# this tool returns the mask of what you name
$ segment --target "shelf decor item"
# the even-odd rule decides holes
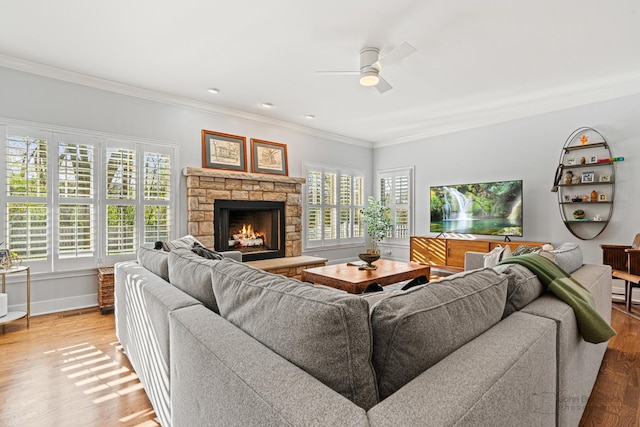
[[[246,157],[246,137],[216,132],[202,129],[202,148],[203,168],[212,168],[243,172],[247,172]]]
[[[582,209],[578,209],[573,212],[573,217],[576,219],[581,219],[585,218],[586,214],[585,213]]]
[[[0,269],[7,269],[11,268],[11,254],[9,250],[7,249],[1,249],[0,252]]]
[[[592,183],[594,182],[595,174],[593,171],[589,171],[587,172],[583,172],[582,175],[582,183]]]
[[[605,182],[607,183],[611,181],[610,175],[600,175],[599,178],[599,182]]]

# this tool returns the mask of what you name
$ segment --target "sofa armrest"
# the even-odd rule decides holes
[[[464,271],[467,271],[482,268],[484,268],[484,256],[487,253],[469,251],[465,253]]]
[[[201,425],[206,421],[225,426],[249,426],[288,425],[293,426],[328,425],[368,426],[367,418],[364,410],[277,354],[218,315],[202,306],[193,306],[174,311],[170,314],[172,423],[173,427]]]
[[[242,262],[242,252],[238,251],[223,251],[225,252],[220,252],[224,258],[227,258],[232,259],[239,262]]]
[[[545,294],[523,308],[521,312],[547,318],[555,321],[557,325],[558,392],[557,397],[558,411],[558,425],[578,425],[585,407],[584,403],[588,399],[596,380],[607,346],[607,342],[596,344],[588,343],[582,339],[574,312],[570,306],[551,294]],[[597,312],[609,323],[611,318],[611,268],[607,265],[585,264],[571,275],[592,293]]]
[[[431,426],[476,425],[491,426],[522,425],[555,426],[556,416],[555,392],[556,388],[556,326],[553,321],[517,312],[508,317],[472,341],[466,344],[426,371],[392,395],[368,411],[371,426]]]

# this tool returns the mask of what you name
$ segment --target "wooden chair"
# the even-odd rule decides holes
[[[622,245],[613,245],[601,244],[603,259],[603,264],[612,266],[612,277],[620,279],[625,281],[625,302],[627,311],[631,312],[632,294],[633,287],[640,287],[640,249],[638,249],[640,245],[640,234],[637,234],[634,239],[632,245],[628,246]]]

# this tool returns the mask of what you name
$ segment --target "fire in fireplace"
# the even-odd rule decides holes
[[[214,246],[217,251],[234,250],[243,252],[243,261],[284,257],[285,236],[284,211],[285,206],[284,202],[246,201],[228,200],[215,200],[214,205]]]

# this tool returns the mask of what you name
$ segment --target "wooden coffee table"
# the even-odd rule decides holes
[[[339,264],[307,269],[302,271],[301,280],[324,285],[347,291],[350,293],[360,293],[370,284],[376,282],[383,286],[414,278],[423,275],[428,278],[430,274],[430,266],[421,264],[414,262],[404,262],[380,259],[373,264],[379,267],[375,270],[361,270],[356,266],[350,266],[346,264]]]

